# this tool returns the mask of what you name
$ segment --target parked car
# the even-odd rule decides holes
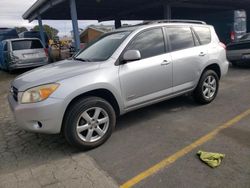
[[[245,10],[224,10],[222,11],[210,12],[210,11],[199,15],[199,18],[214,26],[214,27],[219,38],[223,43],[227,44],[231,42],[238,41],[247,31],[247,14]],[[185,16],[190,19],[194,19],[196,18],[196,14],[192,15],[192,13],[188,12]],[[182,15],[174,15],[177,16],[184,16]]]
[[[53,54],[53,53],[49,43],[50,38],[49,37],[46,32],[44,32],[45,46],[46,53],[48,54],[49,61],[50,63],[54,62],[55,57],[54,59]],[[40,32],[41,31],[25,31],[19,34],[20,39],[21,38],[37,38],[41,40],[42,42],[42,38]]]
[[[234,42],[227,45],[227,57],[229,61],[230,61],[233,66],[236,66],[244,64],[250,64],[250,34],[247,34],[243,36],[238,42]]]
[[[239,40],[240,41],[250,41],[250,33],[246,33],[246,34],[242,36]]]
[[[202,22],[194,21],[189,23],[182,21],[171,23],[160,21],[134,27],[119,29],[104,35],[81,51],[70,60],[66,60],[40,68],[22,75],[15,79],[12,83],[9,98],[9,102],[16,118],[17,124],[22,128],[28,131],[52,134],[63,133],[67,141],[80,149],[93,148],[103,144],[110,136],[115,127],[117,117],[133,110],[188,93],[192,93],[196,101],[202,104],[212,103],[218,92],[220,79],[228,72],[228,62],[226,58],[225,46],[220,43],[213,27]]]
[[[230,11],[224,11],[218,12],[212,15],[206,16],[209,18],[207,18],[210,22],[208,23],[213,23],[214,26],[219,37],[223,42],[227,44],[231,42],[237,42],[247,31],[247,15],[245,10],[232,10],[234,11],[228,10]]]
[[[41,40],[42,42],[42,38],[39,31],[25,31],[19,34],[20,39],[21,38],[37,38]],[[46,32],[44,32],[45,42],[46,43],[45,46],[47,49],[49,46],[49,38]]]
[[[7,39],[19,38],[18,34],[17,33],[16,29],[10,28],[0,28],[0,42]]]
[[[2,61],[0,61],[0,68],[9,71],[16,70],[14,69],[27,68],[36,67],[46,65],[48,62],[48,58],[46,52],[43,45],[39,39],[29,38],[31,39],[10,39],[2,41],[2,45],[0,45],[1,49],[0,50]]]

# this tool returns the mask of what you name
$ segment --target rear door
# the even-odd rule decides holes
[[[32,63],[40,61],[44,61],[46,58],[46,54],[44,50],[43,46],[40,40],[34,39],[30,40],[26,39],[28,40],[20,40],[12,41],[11,43],[13,54],[19,61],[17,62],[22,63]]]
[[[136,36],[131,42],[125,50],[139,50],[143,59],[137,61],[129,62],[123,65],[120,65],[119,72],[121,87],[125,103],[126,108],[127,108],[142,104],[169,94],[172,92],[172,67],[171,58],[170,54],[166,52],[165,38],[164,37],[162,28],[155,28],[148,30],[144,31]]]
[[[166,26],[166,32],[168,36],[170,45],[172,59],[173,65],[173,92],[179,93],[180,92],[191,89],[191,88],[195,87],[196,83],[200,76],[202,69],[202,64],[206,61],[207,57],[207,53],[206,49],[201,48],[198,40],[189,26]]]

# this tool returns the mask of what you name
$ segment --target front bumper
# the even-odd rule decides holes
[[[21,104],[14,100],[13,96],[9,93],[8,99],[10,107],[15,117],[17,125],[26,131],[39,133],[54,134],[60,133],[61,129],[62,121],[64,112],[63,112],[62,108],[63,104],[63,100],[61,99],[49,98],[46,100],[41,102],[29,104]]]

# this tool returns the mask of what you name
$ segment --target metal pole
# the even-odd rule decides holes
[[[76,4],[75,0],[70,0],[70,9],[72,22],[74,37],[75,44],[74,45],[76,46],[74,46],[77,52],[80,48],[80,38],[79,33],[78,22],[77,15]]]
[[[171,19],[171,6],[169,4],[165,3],[163,6],[164,10],[164,19]]]
[[[121,28],[121,20],[117,18],[115,20],[115,26],[116,30],[117,28]]]
[[[39,29],[42,42],[46,48],[46,44],[44,32],[44,28],[43,28],[41,16],[40,15],[36,18],[38,18]]]

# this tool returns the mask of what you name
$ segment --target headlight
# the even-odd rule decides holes
[[[34,103],[42,101],[48,98],[59,86],[60,85],[56,83],[54,84],[50,84],[38,86],[27,90],[24,92],[21,98],[21,103],[25,104],[26,103]]]

